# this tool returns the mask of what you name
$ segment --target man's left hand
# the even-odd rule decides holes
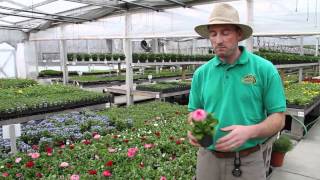
[[[253,134],[254,130],[253,126],[234,125],[223,128],[220,129],[223,131],[231,131],[227,135],[221,138],[216,142],[216,146],[215,146],[217,151],[228,152],[233,150],[239,147],[243,144],[249,139],[250,139],[252,134]]]

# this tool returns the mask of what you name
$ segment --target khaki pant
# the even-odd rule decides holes
[[[241,164],[240,168],[243,174],[239,177],[235,177],[232,175],[232,171],[234,168],[234,158],[218,158],[210,151],[201,147],[198,152],[197,161],[196,176],[196,180],[266,180],[266,174],[265,170],[263,157],[263,153],[261,149],[260,150],[249,155],[245,157],[241,157]]]

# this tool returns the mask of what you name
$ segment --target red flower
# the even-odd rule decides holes
[[[3,172],[2,175],[4,177],[8,177],[9,175],[9,173],[5,172]]]
[[[32,145],[32,149],[35,150],[39,150],[39,146],[35,145]]]
[[[113,165],[113,161],[111,160],[109,161],[104,165],[110,167]]]
[[[144,168],[144,163],[142,162],[139,164],[140,168]]]
[[[113,135],[113,138],[116,139],[118,138],[118,135]]]
[[[93,137],[98,134],[100,133],[96,132],[92,132],[92,137]]]
[[[110,177],[112,175],[110,171],[108,170],[104,170],[106,171],[103,171],[102,175],[105,177]]]
[[[89,140],[85,140],[87,139],[83,140],[83,144],[87,145],[91,144],[91,141]]]
[[[44,176],[40,173],[38,171],[36,174],[36,177],[41,178]]]
[[[177,140],[176,143],[176,145],[180,145],[182,142],[179,140]]]
[[[97,173],[97,171],[95,170],[90,170],[87,172],[91,175],[96,175]]]
[[[124,139],[123,142],[128,143],[130,141],[128,139]]]
[[[46,150],[46,152],[52,154],[53,150],[53,148],[49,147],[47,147]]]
[[[33,161],[28,161],[25,165],[26,167],[31,168],[35,165]]]
[[[12,168],[12,164],[11,163],[7,163],[4,165],[8,168]]]
[[[69,147],[71,150],[74,149],[75,145],[74,144],[70,144]]]
[[[157,137],[160,137],[160,132],[156,131],[155,134]]]

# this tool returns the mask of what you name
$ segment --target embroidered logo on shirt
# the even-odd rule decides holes
[[[256,77],[254,75],[250,74],[249,75],[245,75],[242,79],[242,83],[247,84],[256,84]]]

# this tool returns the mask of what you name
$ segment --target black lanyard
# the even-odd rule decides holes
[[[232,171],[232,175],[235,177],[240,177],[242,173],[241,168],[240,170],[241,162],[239,152],[236,152],[236,155],[234,161],[234,169]]]

